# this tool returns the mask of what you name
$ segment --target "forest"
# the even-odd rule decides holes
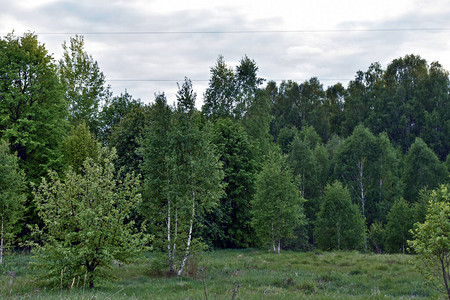
[[[63,267],[69,284],[77,276],[84,277],[92,288],[103,276],[102,269],[113,263],[126,263],[142,253],[152,251],[159,254],[160,267],[168,274],[181,276],[186,271],[192,254],[215,249],[267,249],[279,254],[284,250],[303,251],[356,250],[367,253],[420,253],[420,246],[409,241],[415,237],[415,224],[426,222],[429,202],[434,198],[449,200],[447,188],[450,181],[450,74],[437,62],[429,63],[419,55],[409,54],[394,60],[384,67],[375,61],[364,71],[358,71],[352,81],[325,87],[316,76],[304,82],[285,81],[277,82],[259,77],[257,62],[244,55],[237,66],[229,66],[221,55],[211,64],[208,89],[199,97],[189,77],[179,83],[175,101],[171,104],[164,93],[155,94],[153,99],[135,99],[126,91],[119,95],[113,95],[97,62],[85,51],[83,36],[76,36],[63,43],[63,57],[54,59],[34,33],[26,33],[21,36],[10,34],[0,39],[0,197],[1,231],[0,264],[16,249],[31,249],[36,267],[46,270],[44,277],[59,283]],[[201,110],[195,107],[202,100]]]

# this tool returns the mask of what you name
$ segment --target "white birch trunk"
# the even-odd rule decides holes
[[[279,223],[278,228],[278,238],[277,249],[277,253],[280,254],[281,244],[281,223]],[[281,217],[281,212],[280,214],[280,219]]]
[[[363,180],[364,172],[363,174],[364,169],[364,165],[366,158],[363,158],[363,157],[358,161],[359,175],[359,180],[361,197],[362,215],[363,218],[365,218],[365,200],[366,202],[365,196],[366,192],[364,188]],[[365,233],[364,235],[364,248],[366,252],[367,250],[367,239]]]
[[[365,158],[361,158],[357,163],[359,171],[359,178],[360,194],[362,210],[362,215],[364,219],[365,216],[365,196],[366,192],[364,189],[363,179],[364,175],[364,168]]]
[[[171,246],[171,205],[170,198],[168,198],[168,202],[167,221],[167,247],[168,251],[169,267],[169,272],[171,275],[174,271],[173,270],[173,264]]]
[[[189,256],[190,245],[191,243],[192,237],[193,225],[195,214],[195,194],[193,190],[192,192],[192,213],[191,217],[190,224],[188,239],[187,243],[186,252],[183,258],[182,263],[179,270],[177,274],[177,276],[180,276],[182,273],[185,267],[187,259]]]
[[[175,211],[175,227],[173,243],[172,254],[172,260],[174,263],[175,259],[176,246],[178,234],[178,208],[176,208]]]

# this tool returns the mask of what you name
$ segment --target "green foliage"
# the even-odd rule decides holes
[[[140,210],[141,214],[149,220],[149,225],[157,227],[151,229],[160,239],[164,239],[163,228],[159,228],[164,218],[160,212],[164,207],[168,197],[167,185],[169,184],[169,162],[167,158],[170,148],[170,141],[169,134],[171,126],[171,121],[173,112],[167,103],[164,93],[156,97],[155,102],[150,109],[149,124],[142,141],[139,150],[139,154],[142,158],[141,171],[144,179],[143,194],[143,199]],[[124,129],[124,134],[117,134],[117,143],[121,143],[127,131]],[[137,128],[133,126],[135,122],[130,122],[129,130]]]
[[[223,56],[219,56],[215,66],[210,69],[211,77],[209,82],[209,86],[205,92],[204,101],[202,108],[202,112],[206,115],[214,118],[221,117],[229,117],[233,116],[233,111],[236,100],[236,94],[235,75],[233,70],[229,67],[226,64]]]
[[[74,126],[84,121],[95,134],[99,129],[98,111],[100,102],[110,97],[109,87],[105,86],[105,77],[98,67],[98,63],[84,50],[84,37],[78,35],[70,39],[70,43],[68,46],[66,42],[62,45],[64,51],[63,57],[59,62],[59,69],[60,77],[65,89],[65,97],[69,105],[69,120]]]
[[[108,146],[116,148],[118,157],[115,163],[118,167],[123,168],[128,172],[134,172],[139,173],[141,164],[143,163],[142,156],[139,152],[139,149],[143,141],[150,122],[151,115],[154,115],[153,109],[147,105],[139,105],[135,107],[123,117],[117,125],[112,128],[112,131],[108,139]]]
[[[407,244],[407,240],[411,237],[410,232],[413,226],[414,221],[414,217],[413,210],[409,204],[402,198],[395,200],[393,205],[388,214],[387,218],[388,222],[386,226],[386,246],[387,250],[391,253],[396,253],[400,252],[404,254],[406,251]]]
[[[84,166],[84,163],[87,158],[91,158],[93,161],[97,161],[98,157],[99,157],[100,145],[94,136],[90,131],[86,124],[87,123],[82,122],[73,129],[71,131],[69,135],[63,140],[62,145],[62,151],[66,165],[71,167],[75,172],[81,172]]]
[[[8,143],[4,141],[0,141],[0,215],[1,220],[0,247],[0,265],[3,261],[3,254],[9,243],[14,243],[14,237],[18,230],[17,226],[18,222],[23,216],[24,210],[25,210],[24,203],[26,199],[25,192],[26,186],[24,173],[19,169],[17,156],[9,152],[9,147]]]
[[[263,156],[267,154],[269,150],[271,142],[271,137],[269,133],[270,129],[270,125],[272,118],[270,111],[270,100],[266,92],[266,91],[257,89],[255,93],[255,96],[253,100],[247,110],[245,116],[241,121],[242,124],[251,139],[256,142],[259,149],[259,156],[261,161]]]
[[[434,153],[421,138],[416,138],[405,158],[405,165],[404,178],[405,186],[404,195],[405,199],[412,203],[417,199],[420,190],[425,187],[429,189],[437,188],[439,184],[444,183],[448,176],[448,173],[445,167],[439,160]]]
[[[233,248],[245,248],[255,243],[252,237],[254,233],[250,223],[251,219],[251,199],[254,193],[254,184],[256,171],[256,150],[254,146],[250,141],[248,136],[240,124],[228,119],[218,119],[214,124],[212,128],[212,143],[216,146],[216,151],[220,158],[224,174],[223,182],[225,186],[225,194],[217,208],[213,210],[211,214],[208,218],[210,222],[205,228],[208,240],[216,247]]]
[[[164,95],[157,97],[147,134],[140,150],[143,156],[142,170],[145,182],[144,193],[144,201],[141,210],[144,216],[148,218],[157,237],[157,245],[167,252],[167,263],[170,275],[176,272],[181,275],[191,251],[191,243],[195,243],[194,238],[197,234],[193,231],[202,226],[205,214],[215,207],[223,192],[222,180],[223,176],[219,159],[211,142],[211,133],[208,127],[202,123],[201,114],[195,110],[194,106],[186,105],[192,101],[185,101],[191,94],[190,89],[181,88],[178,94],[178,104],[174,111],[168,107]]]
[[[336,181],[331,185],[326,185],[320,210],[317,216],[315,231],[318,247],[325,250],[348,250],[361,249],[364,241],[365,231],[364,221],[358,208],[355,204],[352,204],[350,194],[347,188],[344,188],[340,182]]]
[[[270,152],[265,161],[259,174],[257,175],[255,184],[256,188],[255,194],[252,203],[253,227],[259,239],[264,243],[272,246],[274,252],[280,253],[281,243],[282,239],[293,237],[295,229],[306,225],[303,209],[303,205],[304,199],[300,197],[299,192],[293,180],[292,174],[286,163],[286,159],[276,147]]]
[[[39,233],[43,243],[35,246],[34,253],[36,266],[46,271],[45,276],[57,284],[62,279],[66,284],[74,278],[87,276],[88,285],[92,287],[105,275],[104,269],[109,268],[114,260],[121,262],[127,262],[133,259],[147,246],[148,236],[135,232],[134,223],[127,220],[131,211],[141,201],[139,177],[127,174],[122,181],[116,180],[114,166],[112,162],[115,158],[115,151],[107,148],[101,148],[96,162],[90,158],[85,159],[81,174],[70,168],[61,177],[54,171],[49,172],[49,180],[44,179],[39,188],[35,192],[35,198],[44,227]]]
[[[359,203],[361,208],[363,217],[366,218],[369,225],[375,221],[385,221],[385,216],[392,205],[392,200],[401,196],[403,187],[400,177],[400,160],[399,155],[392,146],[384,133],[378,137],[374,136],[368,129],[359,124],[354,130],[351,136],[349,137],[338,147],[334,157],[334,178],[343,180],[344,184],[348,185],[354,203]]]
[[[107,145],[110,141],[112,132],[114,132],[116,126],[119,126],[120,123],[126,116],[129,113],[134,109],[143,106],[140,100],[136,100],[126,91],[118,96],[112,97],[107,97],[103,106],[99,114],[99,129],[98,136],[101,141]]]
[[[58,147],[61,137],[65,136],[66,126],[67,104],[63,97],[62,88],[59,82],[55,65],[53,59],[48,53],[43,44],[39,43],[35,34],[28,33],[19,38],[10,33],[0,41],[0,139],[8,141],[12,152],[16,152],[19,159],[19,165],[26,173],[28,180],[38,183],[41,177],[45,175],[49,168],[59,168],[60,154]]]
[[[372,223],[368,232],[368,245],[370,250],[375,253],[379,254],[383,252],[385,243],[386,231],[381,222],[375,222],[373,223]]]
[[[203,114],[213,119],[220,118],[233,117],[237,119],[242,119],[252,105],[256,96],[258,86],[262,84],[264,79],[257,77],[258,68],[255,62],[246,56],[241,60],[239,65],[236,67],[236,71],[226,65],[223,56],[219,56],[215,66],[210,69],[211,75],[209,86],[206,91],[204,97],[204,104],[202,107]]]
[[[450,300],[450,272],[449,268],[450,262],[450,191],[448,185],[443,185],[432,192],[429,199],[426,220],[422,223],[416,223],[414,228],[411,232],[414,238],[408,242],[409,246],[418,254],[418,260],[415,262],[418,268],[427,279],[434,283],[441,282],[440,286],[443,286]]]

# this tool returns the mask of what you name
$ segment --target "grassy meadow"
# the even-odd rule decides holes
[[[221,250],[202,253],[192,259],[185,275],[181,278],[175,277],[168,278],[155,267],[155,256],[150,254],[129,265],[113,265],[108,272],[117,279],[102,284],[91,290],[83,285],[83,279],[74,278],[72,286],[51,288],[36,279],[37,271],[29,268],[30,255],[24,254],[15,254],[7,257],[0,269],[0,299],[305,299],[437,299],[443,295],[426,284],[422,277],[410,262],[415,257],[408,255],[387,255],[363,254],[356,252],[283,252],[279,255],[260,250]]]

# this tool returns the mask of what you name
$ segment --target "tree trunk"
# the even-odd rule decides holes
[[[275,238],[274,233],[273,222],[271,222],[271,228],[272,240],[273,252],[276,253]]]
[[[3,260],[3,256],[4,238],[4,206],[3,204],[3,209],[1,219],[1,233],[0,250],[0,264],[2,264]]]
[[[175,211],[175,225],[174,236],[172,244],[173,244],[172,249],[172,262],[174,268],[175,257],[176,249],[176,248],[178,233],[178,208],[176,208]]]
[[[189,255],[190,246],[192,238],[193,225],[195,214],[195,194],[193,190],[192,193],[192,213],[191,217],[190,224],[188,239],[187,243],[186,252],[183,258],[183,260],[179,270],[177,274],[177,276],[180,276],[182,273],[185,267],[187,259]]]
[[[280,254],[281,242],[281,225],[279,222],[278,229],[278,238],[277,253]],[[281,216],[280,217],[281,219]]]
[[[359,177],[360,195],[361,202],[362,214],[363,218],[365,218],[365,196],[366,192],[364,189],[363,179],[364,175],[364,168],[365,158],[360,158],[360,159],[357,164],[359,172]]]
[[[441,263],[442,274],[443,276],[445,286],[449,300],[450,300],[450,290],[448,284],[447,275],[448,277],[447,272],[444,261],[445,254],[445,252],[440,261]]]
[[[362,156],[358,162],[359,176],[359,181],[361,197],[361,203],[362,213],[362,217],[365,218],[365,203],[366,199],[365,198],[366,192],[364,188],[363,180],[364,172],[364,164],[366,160],[366,158]],[[364,248],[366,252],[367,250],[367,239],[365,233],[364,235]]]
[[[337,234],[337,245],[339,251],[340,249],[340,228],[339,224],[336,224]]]
[[[170,198],[168,198],[168,202],[167,221],[167,247],[168,251],[169,267],[169,274],[171,274],[172,275],[174,273],[172,256],[171,245],[171,207]]]

